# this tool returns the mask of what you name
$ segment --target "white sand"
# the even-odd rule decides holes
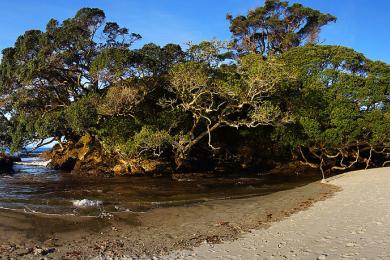
[[[327,180],[331,184],[342,187],[343,191],[339,192],[332,198],[317,203],[306,211],[301,211],[282,221],[274,224],[267,230],[256,230],[251,233],[245,234],[239,240],[216,245],[203,244],[192,251],[181,251],[173,253],[166,258],[173,259],[273,259],[385,259],[390,259],[390,168],[376,169],[347,173],[338,178]]]

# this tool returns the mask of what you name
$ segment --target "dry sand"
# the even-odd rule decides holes
[[[214,245],[205,243],[191,251],[177,251],[165,257],[170,259],[299,259],[390,259],[390,167],[363,171],[352,172],[327,180],[328,183],[341,187],[343,190],[330,199],[319,202],[307,210],[299,212],[279,222],[272,224],[270,228],[261,230],[255,230],[234,241]]]

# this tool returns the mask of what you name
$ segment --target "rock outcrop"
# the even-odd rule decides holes
[[[85,135],[75,143],[70,141],[64,144],[57,144],[51,151],[43,153],[42,157],[51,161],[50,166],[54,168],[79,174],[96,175],[147,175],[164,174],[172,171],[168,163],[156,160],[141,160],[127,159],[123,158],[117,154],[104,150],[100,142],[90,135]]]

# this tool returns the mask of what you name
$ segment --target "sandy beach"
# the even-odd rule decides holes
[[[346,173],[335,178],[328,179],[327,183],[341,187],[342,191],[338,192],[331,198],[317,203],[307,210],[299,212],[279,222],[273,224],[267,229],[255,230],[234,241],[215,245],[205,243],[191,251],[175,252],[165,257],[170,259],[299,259],[390,259],[390,168],[380,168]]]
[[[101,219],[85,219],[72,216],[45,216],[16,211],[0,210],[0,256],[21,259],[33,259],[43,257],[47,259],[102,259],[142,257],[146,258],[159,257],[166,259],[339,259],[343,258],[358,259],[390,259],[390,191],[389,186],[390,168],[381,168],[347,173],[329,179],[324,183],[316,182],[292,189],[278,192],[263,196],[238,199],[213,201],[187,206],[160,208],[140,214],[117,214]]]
[[[49,215],[36,214],[29,212],[9,210],[0,210],[0,256],[21,259],[33,259],[43,257],[50,259],[89,259],[97,257],[110,259],[116,257],[126,258],[144,256],[148,258],[155,256],[166,255],[177,250],[191,249],[206,243],[219,243],[223,241],[233,241],[253,229],[263,229],[269,227],[270,223],[284,219],[294,213],[309,207],[319,200],[325,200],[339,190],[336,186],[322,184],[318,181],[310,184],[304,183],[296,188],[275,192],[261,196],[251,196],[239,199],[215,200],[189,205],[158,208],[141,213],[118,213],[99,218],[84,218],[79,216]]]

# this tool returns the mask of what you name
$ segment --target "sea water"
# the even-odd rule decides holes
[[[258,196],[307,184],[314,180],[300,177],[284,177],[276,178],[272,176],[257,175],[243,176],[238,175],[227,177],[206,178],[186,181],[176,181],[169,177],[95,177],[82,176],[56,170],[47,167],[50,162],[39,158],[38,154],[23,157],[21,162],[15,164],[13,172],[0,175],[0,208],[17,209],[32,212],[40,212],[52,214],[98,215],[104,212],[143,212],[154,208],[187,205],[213,200],[233,199],[251,196]]]

